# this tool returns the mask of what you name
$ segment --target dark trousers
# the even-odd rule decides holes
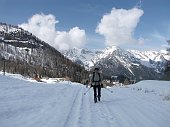
[[[93,86],[93,90],[94,90],[94,98],[99,97],[100,98],[101,97],[101,85],[95,85]],[[99,90],[97,91],[97,90]],[[98,93],[97,92],[98,92]]]

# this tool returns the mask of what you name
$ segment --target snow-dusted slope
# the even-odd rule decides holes
[[[96,103],[93,102],[93,95],[92,88],[86,95],[82,94],[89,89],[82,85],[73,83],[64,83],[52,84],[31,82],[27,81],[21,77],[18,80],[16,75],[14,79],[13,77],[5,76],[0,75],[0,109],[0,126],[5,127],[71,127],[168,127],[170,124],[169,117],[170,119],[170,82],[160,81],[143,81],[136,84],[132,86],[126,87],[115,87],[107,89],[102,89],[102,98],[100,102]],[[114,91],[111,94],[109,90]]]

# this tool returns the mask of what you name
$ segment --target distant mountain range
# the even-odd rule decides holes
[[[108,47],[102,50],[98,50],[96,49],[92,50],[88,49],[81,49],[75,48],[65,51],[58,51],[47,43],[41,40],[35,36],[31,33],[22,29],[17,26],[9,25],[4,23],[0,23],[0,70],[3,70],[3,63],[2,58],[6,59],[6,70],[13,73],[20,73],[24,75],[32,75],[39,72],[42,76],[57,77],[64,77],[68,76],[75,81],[79,81],[83,79],[88,78],[89,71],[92,71],[94,67],[99,67],[103,74],[105,78],[109,78],[115,75],[124,75],[132,79],[142,80],[145,79],[161,79],[163,69],[166,62],[170,57],[166,52],[162,50],[161,52],[151,51],[124,50],[116,46]]]
[[[103,74],[107,77],[109,77],[113,75],[124,75],[130,78],[139,80],[146,79],[160,79],[163,73],[162,73],[165,63],[170,57],[167,53],[167,52],[162,50],[162,52],[150,51],[146,51],[128,50],[120,49],[122,48],[115,46],[111,46],[113,47],[108,47],[103,50],[99,50],[79,49],[77,48],[71,49],[67,51],[63,51],[63,53],[66,57],[79,64],[83,65],[86,69],[90,70],[94,68],[94,67],[98,67],[102,70]]]

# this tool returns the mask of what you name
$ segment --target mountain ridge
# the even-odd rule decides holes
[[[94,69],[92,68],[96,66],[100,67],[105,74],[114,75],[122,74],[128,76],[126,77],[137,78],[138,80],[143,79],[160,79],[163,73],[162,72],[164,65],[169,57],[169,55],[165,53],[153,51],[145,51],[129,50],[125,50],[117,46],[112,46],[110,47],[106,47],[105,49],[101,50],[79,49],[77,48],[71,49],[67,51],[63,51],[63,54],[68,58],[75,62],[78,61],[87,69],[89,70]],[[147,69],[148,74],[144,74]],[[82,51],[86,50],[86,53],[82,52]],[[120,72],[120,70],[122,70],[125,72]],[[72,49],[73,50],[75,51],[73,53]],[[136,73],[140,73],[140,75],[138,74]]]

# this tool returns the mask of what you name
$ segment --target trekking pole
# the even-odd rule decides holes
[[[88,91],[89,91],[91,87],[89,88],[88,89],[84,94],[85,95],[86,95]]]
[[[113,93],[113,91],[107,88],[104,88],[107,90],[112,93]]]

